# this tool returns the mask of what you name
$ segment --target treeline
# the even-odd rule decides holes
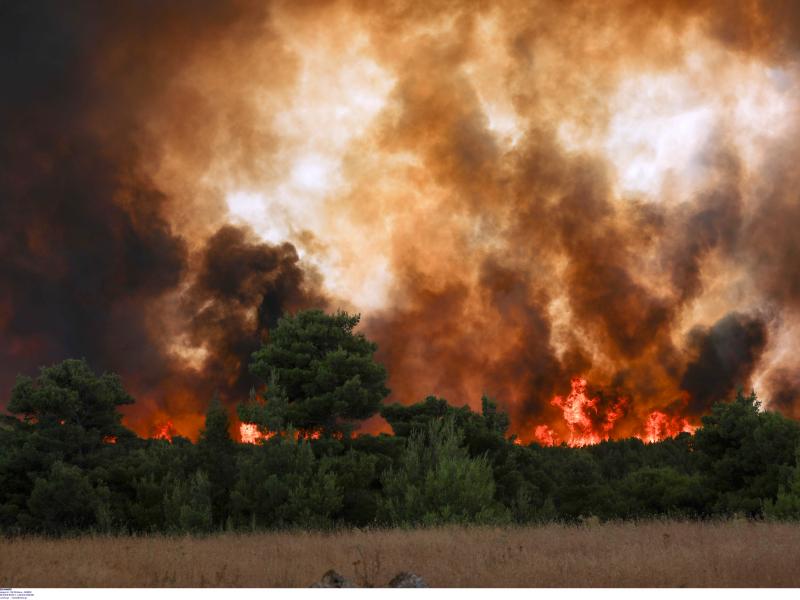
[[[716,404],[695,435],[685,434],[651,445],[634,438],[579,448],[518,445],[508,435],[508,418],[490,398],[483,398],[481,414],[432,396],[413,406],[384,405],[386,373],[372,358],[376,346],[354,331],[359,317],[310,311],[282,319],[263,348],[254,354],[251,370],[268,384],[263,398],[256,395],[237,408],[242,421],[257,424],[262,438],[258,444],[238,444],[231,438],[229,416],[217,400],[212,401],[198,443],[176,436],[172,441],[140,438],[122,426],[118,406],[133,402],[116,375],[96,375],[84,361],[70,360],[42,369],[37,378],[19,377],[0,427],[0,530],[7,534],[32,533],[64,534],[87,531],[122,533],[244,531],[286,527],[327,528],[342,526],[412,526],[451,523],[501,524],[658,517],[707,518],[741,515],[753,518],[800,519],[799,423],[760,408],[754,393]],[[380,410],[395,435],[349,435],[358,422]]]

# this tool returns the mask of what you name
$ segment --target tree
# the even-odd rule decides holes
[[[165,479],[164,508],[166,526],[172,531],[191,533],[208,532],[212,527],[212,510],[209,479],[202,470],[197,470],[187,481],[175,479],[171,477]]]
[[[39,376],[35,379],[20,375],[12,391],[7,411],[24,416],[26,421],[33,423],[39,428],[53,429],[65,426],[79,429],[99,445],[106,436],[132,436],[130,432],[121,425],[121,416],[116,407],[134,403],[133,399],[124,389],[118,375],[106,373],[98,377],[84,360],[69,359],[53,366],[41,368]]]
[[[482,408],[481,414],[477,414],[467,406],[456,407],[449,404],[446,399],[429,396],[420,402],[406,406],[397,403],[381,406],[381,415],[389,422],[396,436],[409,437],[416,431],[426,430],[431,423],[446,418],[452,419],[455,427],[462,432],[465,444],[469,450],[471,456],[476,457],[497,450],[506,443],[504,436],[509,424],[508,415],[497,410],[497,403],[484,395],[481,400]]]
[[[341,311],[330,316],[319,310],[309,310],[279,319],[276,329],[270,331],[269,340],[252,356],[251,371],[264,380],[280,387],[282,398],[285,394],[285,421],[295,427],[306,430],[318,430],[327,435],[350,428],[348,421],[364,419],[374,414],[382,401],[390,392],[385,385],[387,376],[385,368],[372,358],[378,346],[353,331],[360,319],[360,315],[350,315]],[[269,400],[265,408],[270,411]]]
[[[798,447],[796,454],[796,463],[791,480],[788,486],[781,486],[775,501],[768,499],[765,502],[764,511],[766,516],[772,519],[781,520],[800,520],[800,447]]]
[[[205,426],[200,435],[198,449],[201,466],[208,479],[212,509],[212,519],[214,524],[219,527],[224,526],[226,520],[229,513],[230,491],[234,484],[236,477],[235,444],[229,433],[229,419],[227,413],[220,403],[219,398],[215,395],[206,414]]]
[[[30,514],[34,521],[32,528],[50,533],[61,533],[87,529],[96,523],[97,498],[94,490],[85,474],[77,467],[59,462],[54,463],[46,477],[37,478],[28,502]]]
[[[407,441],[406,448],[397,465],[382,475],[383,491],[380,514],[383,520],[391,524],[408,525],[420,524],[431,525],[449,523],[495,522],[506,519],[505,511],[494,499],[495,486],[491,465],[486,457],[471,458],[462,444],[464,435],[456,428],[452,416],[430,422],[425,430],[416,430]]]
[[[296,440],[290,431],[288,436],[277,436],[261,446],[249,446],[239,458],[238,467],[239,475],[231,496],[235,524],[251,528],[283,526],[291,525],[314,528],[327,528],[333,524],[332,516],[342,508],[343,492],[327,458],[317,459],[308,440]]]
[[[733,402],[717,403],[712,407],[712,413],[702,418],[703,427],[696,433],[694,442],[700,469],[708,486],[716,497],[714,508],[716,512],[728,513],[741,512],[751,515],[761,514],[765,499],[775,499],[781,486],[788,481],[795,462],[795,450],[800,440],[800,424],[776,413],[760,411],[760,404],[754,391],[747,396],[740,390]]]

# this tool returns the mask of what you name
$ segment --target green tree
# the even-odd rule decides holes
[[[84,530],[93,526],[96,522],[97,496],[88,478],[78,467],[58,461],[53,464],[47,476],[36,479],[28,502],[33,529],[53,533],[61,533]]]
[[[208,476],[200,469],[191,475],[188,481],[171,477],[165,479],[164,506],[165,522],[168,530],[177,532],[196,533],[208,532],[212,526],[212,514],[211,491]]]
[[[421,524],[429,525],[452,523],[491,522],[506,519],[505,511],[494,500],[495,485],[491,465],[486,457],[471,458],[466,448],[462,446],[463,435],[456,427],[452,417],[430,421],[426,429],[413,432],[397,465],[385,472],[381,478],[383,489],[380,511],[382,520],[389,523],[406,525]]]
[[[742,512],[749,515],[759,515],[766,499],[776,499],[780,487],[788,481],[795,462],[795,450],[800,440],[800,424],[775,413],[761,411],[755,392],[745,396],[740,390],[732,402],[718,403],[713,406],[711,414],[702,418],[703,427],[695,434],[694,444],[700,469],[707,485],[715,496],[713,511],[727,514]]]
[[[387,375],[384,367],[373,360],[373,355],[378,347],[354,330],[361,316],[338,312],[330,316],[319,310],[308,310],[280,319],[276,328],[271,331],[268,342],[252,355],[251,371],[264,380],[280,386],[281,394],[285,395],[284,420],[297,428],[320,430],[326,434],[351,429],[353,420],[364,419],[374,414],[389,391],[385,386]],[[270,405],[267,401],[266,410],[270,417]]]
[[[800,445],[796,452],[796,458],[792,478],[787,486],[781,486],[775,500],[768,499],[765,501],[764,512],[767,517],[778,520],[800,520]]]
[[[227,412],[220,403],[219,398],[215,395],[206,414],[205,427],[201,432],[198,444],[198,451],[201,467],[208,478],[212,509],[212,521],[218,527],[224,526],[229,513],[230,491],[236,480],[236,461],[235,456],[236,446],[229,432],[230,423]]]
[[[293,432],[289,431],[286,435],[275,437],[263,445],[249,447],[239,458],[239,476],[231,495],[235,523],[240,527],[258,528],[294,525],[315,528],[327,528],[333,524],[333,517],[342,507],[343,493],[328,458],[317,459],[308,440],[295,440]]]
[[[121,425],[121,414],[116,410],[119,406],[133,403],[133,398],[124,390],[118,375],[106,373],[98,377],[84,360],[70,359],[49,367],[43,367],[36,379],[24,376],[19,376],[12,391],[8,409],[10,413],[20,414],[27,420],[42,426],[54,427],[66,424],[75,424],[87,431],[96,432],[99,436],[119,435],[127,432]]]

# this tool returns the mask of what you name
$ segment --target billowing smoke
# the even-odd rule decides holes
[[[359,311],[390,373],[391,400],[410,403],[432,394],[477,407],[482,393],[496,397],[512,416],[512,430],[523,438],[567,439],[579,426],[563,420],[566,402],[583,403],[592,432],[649,437],[657,428],[689,429],[714,402],[754,384],[767,405],[798,416],[796,333],[800,333],[797,224],[800,213],[797,134],[800,12],[793,1],[717,2],[503,2],[490,5],[333,2],[225,2],[74,4],[35,2],[1,8],[0,181],[0,386],[5,395],[16,374],[72,355],[120,373],[139,401],[127,421],[145,435],[156,421],[173,420],[181,433],[196,434],[209,397],[217,391],[229,404],[244,397],[255,383],[247,372],[248,358],[283,312],[311,306]]]
[[[0,223],[0,341],[0,385],[4,401],[17,373],[34,373],[37,367],[70,357],[86,357],[96,369],[118,371],[140,402],[129,419],[145,435],[155,418],[173,419],[179,431],[195,435],[211,393],[239,400],[253,382],[245,382],[246,362],[268,328],[284,311],[321,303],[291,244],[273,245],[247,239],[254,236],[245,229],[225,225],[204,243],[200,234],[189,238],[179,232],[174,212],[202,210],[213,224],[214,210],[207,202],[169,198],[149,172],[162,159],[159,132],[148,132],[148,114],[172,106],[165,98],[187,64],[207,50],[217,36],[260,35],[249,23],[258,16],[256,8],[223,3],[116,3],[112,6],[32,2],[2,7],[2,92],[0,96]],[[187,337],[200,358],[194,362],[174,353],[180,336]]]

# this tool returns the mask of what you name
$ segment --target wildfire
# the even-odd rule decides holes
[[[690,424],[685,417],[677,416],[669,416],[664,411],[656,410],[649,414],[645,426],[645,434],[638,437],[647,443],[654,443],[669,438],[674,437],[683,432],[692,434],[696,431],[697,427]]]
[[[171,443],[174,437],[177,433],[173,425],[172,421],[168,421],[165,423],[156,424],[154,434],[152,437],[155,439],[160,439],[165,440]]]
[[[117,442],[117,436],[111,435],[107,435],[103,437],[102,442],[105,444],[116,444]]]
[[[582,377],[576,377],[571,380],[571,392],[567,397],[555,396],[550,404],[561,408],[563,419],[570,433],[566,442],[569,446],[578,447],[596,444],[609,439],[616,424],[624,416],[629,403],[628,398],[619,398],[608,407],[603,408],[599,397],[590,398],[587,392],[587,380]],[[642,426],[643,432],[634,436],[647,443],[659,442],[676,436],[683,432],[694,434],[697,428],[684,417],[656,409],[650,412]],[[533,439],[542,446],[556,446],[562,441],[557,431],[547,425],[543,424],[535,427],[533,431]]]
[[[540,444],[544,446],[553,446],[557,445],[559,441],[559,437],[557,433],[547,425],[538,425],[534,431],[534,439]]]
[[[242,443],[253,444],[257,444],[262,440],[267,440],[275,436],[275,432],[268,431],[263,434],[255,423],[241,423],[239,431],[240,435],[240,439]]]
[[[270,439],[278,433],[274,431],[262,432],[256,423],[241,423],[239,429],[241,443],[256,444]],[[301,430],[295,431],[294,435],[295,439],[303,439],[318,440],[321,436],[320,430]],[[337,439],[342,439],[339,435]]]
[[[570,431],[570,436],[567,443],[571,446],[578,447],[598,443],[609,438],[609,434],[617,420],[623,415],[628,402],[625,398],[620,398],[607,410],[602,414],[598,407],[599,397],[591,398],[587,395],[587,380],[582,377],[574,377],[571,381],[571,392],[565,399],[557,395],[550,403],[562,409],[564,419]],[[535,431],[535,437],[548,445],[553,445],[556,441],[553,431],[545,426],[538,426]]]

